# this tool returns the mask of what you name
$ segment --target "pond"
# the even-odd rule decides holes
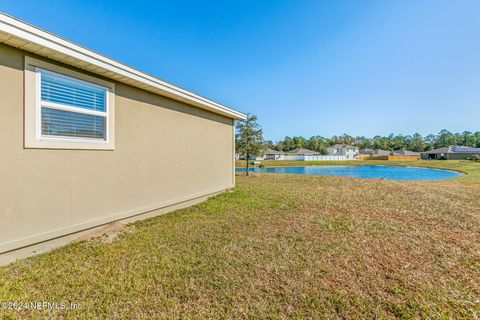
[[[395,180],[420,180],[435,181],[459,177],[461,173],[454,171],[428,168],[391,166],[374,165],[366,166],[360,165],[358,166],[317,166],[295,167],[280,167],[258,168],[250,168],[251,172],[277,173],[290,174],[322,175],[337,176],[342,176],[358,178]],[[237,168],[236,172],[245,172],[246,168]]]

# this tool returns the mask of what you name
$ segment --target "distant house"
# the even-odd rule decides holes
[[[288,151],[279,151],[272,149],[268,148],[265,153],[262,159],[258,158],[255,160],[273,160],[308,161],[329,161],[348,160],[347,155],[338,154],[336,155],[323,155],[319,152],[303,148],[298,148]]]
[[[320,153],[318,152],[307,149],[301,148],[297,148],[286,152],[286,154],[291,155],[320,155]]]
[[[286,153],[282,151],[278,151],[273,149],[267,148],[266,152],[265,150],[264,160],[284,160],[285,156]]]
[[[463,146],[447,146],[449,147],[444,147],[431,150],[421,153],[422,160],[423,159],[449,160],[459,160],[464,159],[471,158],[475,156],[480,156],[480,148],[475,148]]]
[[[393,156],[415,156],[419,157],[422,155],[418,152],[415,152],[407,150],[395,150],[391,152],[392,157]]]
[[[302,148],[298,148],[285,152],[284,160],[297,160],[304,161],[308,159],[308,157],[316,155],[320,155],[320,153],[318,152],[307,149]]]
[[[420,153],[407,150],[400,150],[390,151],[379,149],[361,149],[359,152],[359,159],[364,160],[379,160],[402,161],[411,161],[420,159]]]
[[[390,156],[388,156],[388,160],[395,161],[411,161],[418,160],[422,157],[420,153],[407,150],[395,150],[391,152]]]
[[[359,150],[357,147],[345,144],[336,144],[327,148],[328,155],[333,156],[345,156],[347,160],[352,160],[357,159],[357,157]]]
[[[360,149],[359,152],[360,155],[371,156],[386,156],[390,155],[390,151],[379,149]]]
[[[256,161],[265,160],[265,156],[250,155],[248,160],[254,160]],[[245,154],[236,154],[235,157],[236,160],[247,160],[247,158]]]

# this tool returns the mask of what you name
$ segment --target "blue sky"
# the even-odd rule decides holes
[[[242,111],[258,115],[266,138],[276,140],[286,136],[339,135],[344,133],[369,136],[390,134],[435,133],[444,128],[453,131],[480,131],[480,0],[321,1],[317,0],[287,1],[102,1],[36,1],[2,0],[0,10],[165,80]]]

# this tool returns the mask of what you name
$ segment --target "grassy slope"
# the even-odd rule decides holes
[[[199,318],[370,318],[473,318],[480,310],[480,185],[445,182],[409,182],[368,180],[333,177],[282,175],[254,175],[249,178],[237,176],[238,187],[197,206],[133,224],[130,230],[108,245],[97,241],[83,241],[0,269],[0,300],[71,301],[84,304],[83,310],[57,313],[58,318]],[[20,315],[26,318],[54,316],[45,312],[25,312],[8,314],[13,318]]]
[[[429,160],[407,161],[397,161],[375,160],[373,161],[261,161],[266,167],[285,166],[300,166],[323,165],[379,165],[402,166],[433,167],[432,168],[446,169],[460,171],[467,174],[466,175],[452,180],[467,183],[480,183],[480,162],[476,162],[464,160]],[[237,167],[245,167],[246,162],[240,160],[235,162]]]

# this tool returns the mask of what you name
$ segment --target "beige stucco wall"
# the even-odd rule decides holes
[[[233,137],[233,120],[120,83],[115,83],[116,98],[115,135],[115,151],[24,149],[23,107],[24,56],[29,54],[0,43],[0,253],[34,243],[94,226],[231,188],[234,184]]]

